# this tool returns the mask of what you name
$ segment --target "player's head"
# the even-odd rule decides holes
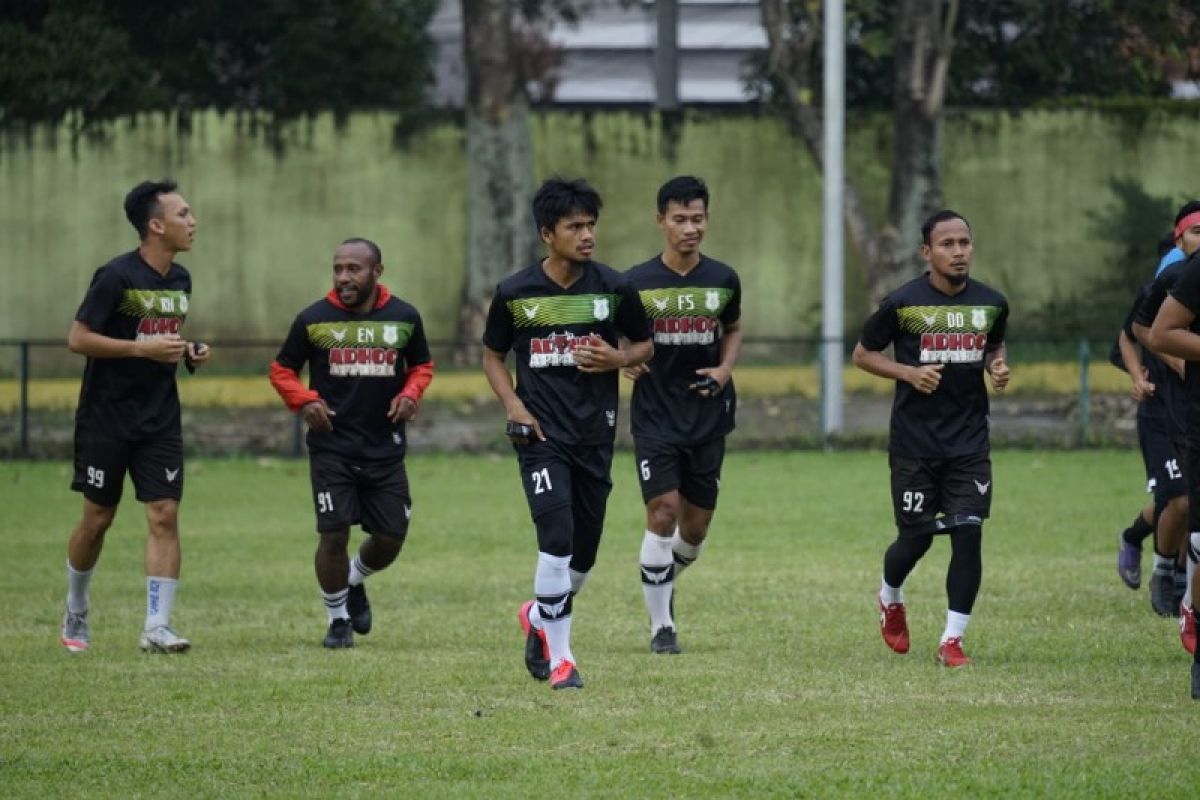
[[[947,209],[935,213],[926,220],[921,228],[923,240],[921,247],[922,258],[929,264],[932,271],[953,286],[960,286],[966,282],[973,254],[973,238],[969,224],[963,215]]]
[[[1186,256],[1190,256],[1200,249],[1200,200],[1191,200],[1183,205],[1177,213],[1173,230],[1175,245],[1181,249]]]
[[[143,242],[151,238],[158,240],[168,249],[175,252],[190,250],[196,227],[196,221],[188,204],[178,192],[176,183],[168,178],[160,181],[143,181],[131,189],[124,199],[125,214]]]
[[[377,282],[383,270],[382,258],[380,248],[373,242],[365,238],[353,237],[345,240],[336,248],[333,261],[334,288],[342,304],[348,308],[361,313],[370,309],[370,305],[374,302]]]
[[[547,180],[540,186],[533,198],[532,209],[539,236],[554,256],[573,262],[582,263],[591,259],[595,243],[595,229],[602,203],[599,193],[582,179],[569,180],[556,177]]]
[[[665,236],[667,249],[672,250],[682,255],[691,255],[699,251],[708,223],[709,191],[703,180],[692,176],[678,176],[669,180],[659,189],[657,197],[657,221]]]

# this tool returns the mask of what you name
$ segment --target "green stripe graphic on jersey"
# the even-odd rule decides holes
[[[987,305],[965,305],[959,306],[938,305],[934,306],[908,306],[897,309],[899,327],[904,331],[910,333],[989,332],[1000,314],[1000,307]]]
[[[566,296],[540,297],[526,297],[510,300],[507,305],[515,327],[522,328],[526,327],[563,326],[573,324],[589,324],[614,318],[621,298],[616,294],[582,294]]]
[[[655,318],[685,316],[719,316],[733,295],[733,290],[728,288],[689,287],[638,290],[639,296],[648,318]]]
[[[187,292],[175,290],[153,290],[125,289],[118,310],[125,315],[137,318],[183,318],[187,314],[189,302]]]
[[[310,342],[315,346],[326,350],[338,347],[386,347],[401,349],[409,342],[415,325],[409,322],[388,322],[366,321],[362,322],[342,321],[309,324],[306,329]]]

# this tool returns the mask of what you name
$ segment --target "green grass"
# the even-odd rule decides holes
[[[190,464],[182,519],[186,558],[174,622],[196,645],[185,657],[143,656],[135,645],[145,599],[140,567],[145,525],[131,496],[116,522],[92,587],[93,650],[73,657],[58,646],[65,540],[79,510],[64,463],[0,463],[0,577],[0,797],[186,797],[629,797],[1022,796],[1071,797],[1190,796],[1195,779],[1180,760],[1194,739],[1200,706],[1187,699],[1188,663],[1171,622],[1152,616],[1145,594],[1127,591],[1114,576],[1114,537],[1142,503],[1139,461],[1133,452],[1010,452],[995,455],[996,517],[985,529],[985,578],[966,645],[977,666],[953,673],[935,666],[932,656],[943,621],[948,542],[939,541],[908,582],[913,652],[895,656],[880,642],[873,604],[883,550],[892,537],[885,456],[878,453],[731,454],[710,545],[678,586],[682,657],[651,656],[636,567],[643,519],[629,454],[618,455],[606,537],[593,578],[577,602],[573,644],[587,687],[579,693],[554,693],[525,674],[514,609],[531,591],[535,546],[512,458],[411,456],[415,508],[410,539],[397,565],[369,582],[377,627],[350,652],[326,652],[318,645],[325,623],[311,568],[314,533],[304,461],[197,461]]]

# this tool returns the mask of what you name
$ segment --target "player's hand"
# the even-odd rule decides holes
[[[318,432],[328,432],[333,430],[332,418],[337,415],[323,400],[319,399],[304,405],[301,410],[301,414],[304,421],[311,430]]]
[[[992,360],[988,366],[988,372],[992,383],[993,389],[997,392],[1002,392],[1007,387],[1009,380],[1009,369],[1003,357],[997,357]]]
[[[1156,385],[1149,381],[1146,371],[1143,369],[1143,375],[1134,381],[1131,390],[1131,395],[1135,401],[1139,403],[1154,395]]]
[[[512,406],[506,409],[506,423],[514,423],[531,428],[538,441],[546,441],[546,437],[537,420],[529,412],[521,401],[517,400]],[[521,446],[527,445],[531,442],[528,437],[517,434],[510,434],[510,439],[513,444]]]
[[[621,374],[625,377],[633,381],[637,380],[642,376],[649,373],[649,368],[645,363],[634,366],[621,368]]]
[[[179,362],[184,356],[187,351],[187,344],[182,338],[175,334],[168,334],[160,336],[144,339],[138,342],[138,351],[141,356],[161,363],[174,364]]]
[[[572,351],[578,370],[589,373],[599,373],[623,368],[626,364],[626,357],[621,351],[613,347],[597,334],[591,334],[585,343],[577,344]]]
[[[689,389],[696,392],[703,397],[714,397],[722,392],[730,379],[731,375],[730,370],[722,366],[707,368],[700,368],[695,371],[701,379],[689,385]]]
[[[387,417],[390,422],[395,423],[402,421],[408,422],[413,420],[416,416],[418,408],[417,404],[410,398],[406,396],[397,395],[391,402],[387,413]]]
[[[908,381],[917,391],[923,394],[932,394],[940,383],[945,364],[933,364],[913,368]]]
[[[206,344],[202,342],[188,342],[184,359],[190,371],[194,372],[195,368],[207,362],[211,356],[211,348]]]

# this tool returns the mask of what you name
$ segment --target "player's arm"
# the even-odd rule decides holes
[[[909,383],[918,391],[924,394],[931,394],[937,387],[940,382],[943,364],[916,366],[902,364],[885,355],[883,352],[866,348],[860,340],[856,345],[852,355],[852,361],[855,366],[873,375],[884,378]]]
[[[1007,351],[1005,342],[1001,342],[993,348],[986,350],[984,366],[992,382],[993,389],[998,392],[1002,392],[1008,385],[1010,372],[1007,362]]]
[[[1200,336],[1190,331],[1190,327],[1196,318],[1195,313],[1172,296],[1167,296],[1155,317],[1148,334],[1148,343],[1152,350],[1186,361],[1200,361]]]
[[[405,362],[408,366],[402,388],[389,405],[387,416],[390,422],[411,421],[416,417],[421,398],[433,379],[434,373],[434,364],[424,332],[422,320],[418,316],[414,325],[413,334],[405,348]]]
[[[279,353],[269,368],[269,380],[290,411],[300,413],[307,426],[316,432],[327,432],[333,429],[332,418],[337,415],[324,401],[316,390],[305,387],[300,378],[300,370],[309,359],[310,349],[306,328],[301,319],[297,317]]]
[[[69,331],[67,343],[70,351],[92,358],[145,358],[164,363],[173,364],[183,358],[188,348],[188,343],[177,335],[173,334],[139,340],[130,340],[106,336],[91,329],[86,323],[75,319]]]
[[[1154,394],[1155,385],[1147,380],[1147,374],[1142,362],[1137,344],[1123,328],[1118,334],[1117,343],[1122,363],[1130,377],[1132,385],[1131,394],[1135,402],[1140,402]]]
[[[527,409],[521,399],[516,395],[512,376],[505,363],[505,353],[499,352],[485,346],[483,350],[483,371],[490,387],[504,407],[507,422],[530,427],[541,442],[547,439],[538,422]]]
[[[715,381],[717,385],[708,387],[696,386],[697,391],[704,396],[710,396],[718,394],[725,388],[731,378],[734,367],[739,357],[742,347],[743,335],[738,321],[723,326],[723,334],[720,345],[720,363],[714,367],[696,369],[696,375]]]

